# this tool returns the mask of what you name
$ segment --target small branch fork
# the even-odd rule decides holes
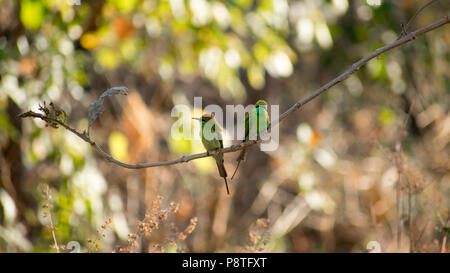
[[[227,153],[239,151],[260,143],[261,139],[257,140],[253,140],[214,151],[183,156],[177,159],[166,161],[146,163],[130,164],[122,162],[116,159],[111,155],[106,152],[95,142],[88,135],[86,131],[80,132],[61,121],[57,118],[52,117],[31,111],[29,111],[16,116],[19,118],[24,118],[28,117],[41,119],[47,122],[47,124],[58,124],[70,131],[88,143],[105,159],[110,162],[125,168],[134,169],[138,169],[179,164],[206,157],[213,156],[219,153]],[[402,33],[402,37],[392,43],[377,49],[368,55],[364,57],[355,63],[347,70],[306,97],[298,101],[286,111],[280,115],[279,119],[272,122],[268,127],[272,127],[280,122],[288,116],[332,87],[343,81],[360,69],[360,67],[377,57],[386,52],[410,42],[426,33],[450,23],[450,14],[447,14],[444,18],[408,34]]]

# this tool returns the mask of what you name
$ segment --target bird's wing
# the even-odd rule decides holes
[[[268,112],[265,108],[262,108],[261,110],[263,113],[263,118],[264,118],[266,122],[265,126],[267,127],[259,131],[264,131],[269,126],[270,122],[270,120]]]
[[[249,112],[247,112],[245,118],[245,130],[244,141],[248,141],[249,137]],[[252,109],[251,111],[253,111]]]
[[[220,149],[221,148],[223,148],[223,142],[222,129],[221,127],[215,119],[214,121],[214,128],[213,128],[215,135],[216,133],[216,138],[219,142]]]

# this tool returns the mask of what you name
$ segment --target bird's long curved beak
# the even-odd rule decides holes
[[[192,118],[192,119],[200,121],[202,121],[202,119],[200,118]]]

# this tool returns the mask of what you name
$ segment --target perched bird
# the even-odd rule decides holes
[[[249,141],[251,137],[264,131],[268,128],[270,122],[268,113],[267,108],[267,102],[263,100],[258,100],[255,105],[255,107],[251,111],[246,114],[245,119],[245,133],[243,142]],[[245,156],[246,149],[243,149],[239,155],[237,159],[238,164],[231,178],[232,180],[239,167],[241,161],[244,160]]]
[[[207,151],[212,151],[223,148],[222,130],[220,126],[215,119],[213,114],[205,114],[200,118],[192,118],[201,121],[201,139],[204,146]],[[227,180],[227,173],[224,166],[224,157],[222,152],[213,156],[216,162],[219,172],[220,176],[224,178],[225,183],[227,192],[229,195],[229,190]]]

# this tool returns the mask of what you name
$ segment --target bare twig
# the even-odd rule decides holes
[[[331,81],[327,83],[306,97],[298,101],[286,111],[280,115],[279,119],[272,122],[268,127],[272,127],[303,106],[332,87],[343,81],[360,69],[360,68],[371,60],[379,56],[383,53],[403,45],[414,40],[418,37],[423,35],[450,22],[450,14],[447,14],[444,18],[408,34],[392,43],[378,49],[356,62],[347,70]],[[51,124],[57,123],[72,132],[95,148],[99,152],[102,157],[111,162],[125,168],[133,169],[137,169],[171,165],[188,162],[197,159],[212,156],[221,153],[227,153],[242,150],[261,142],[261,140],[254,140],[214,151],[183,156],[177,159],[166,161],[146,163],[130,164],[119,161],[107,153],[84,132],[80,132],[61,121],[56,118],[49,117],[32,111],[28,111],[19,115],[18,118],[23,118],[28,117],[39,118]]]
[[[221,153],[226,153],[238,151],[254,145],[261,141],[254,140],[225,148],[209,152],[202,153],[183,156],[177,159],[173,160],[158,162],[146,163],[130,164],[122,162],[116,159],[106,152],[95,142],[91,138],[87,136],[86,132],[80,132],[59,120],[54,118],[49,117],[42,114],[30,111],[18,115],[18,118],[31,117],[38,118],[50,123],[55,123],[60,125],[72,132],[95,148],[99,152],[102,157],[111,162],[120,166],[131,169],[137,169],[161,166],[171,165],[188,162],[197,159],[215,155]]]
[[[343,81],[358,70],[365,64],[372,59],[376,58],[383,53],[393,49],[409,42],[426,33],[442,26],[446,24],[450,23],[450,14],[447,14],[444,18],[434,23],[419,29],[413,32],[394,42],[383,47],[377,49],[368,55],[364,57],[357,62],[353,64],[350,68],[331,81],[316,90],[304,99],[300,100],[292,106],[286,111],[280,115],[279,120],[274,122],[279,122],[285,118],[294,111],[298,110],[301,107],[326,91],[337,84]]]
[[[51,210],[53,206],[51,203],[51,191],[49,186],[45,184],[45,188],[42,189],[43,196],[46,201],[44,205],[43,204],[43,208],[48,210],[44,215],[44,217],[48,217],[50,222],[48,228],[52,235],[52,236],[54,243],[54,247],[58,253],[60,252],[60,248],[58,245],[55,232],[55,228],[56,228],[53,222],[51,211]]]
[[[408,33],[407,32],[407,31],[410,25],[421,12],[426,8],[435,2],[437,1],[435,0],[431,0],[429,1],[419,8],[407,23],[406,25],[402,24],[401,23],[402,29],[401,33],[400,35],[398,39],[399,39]]]

